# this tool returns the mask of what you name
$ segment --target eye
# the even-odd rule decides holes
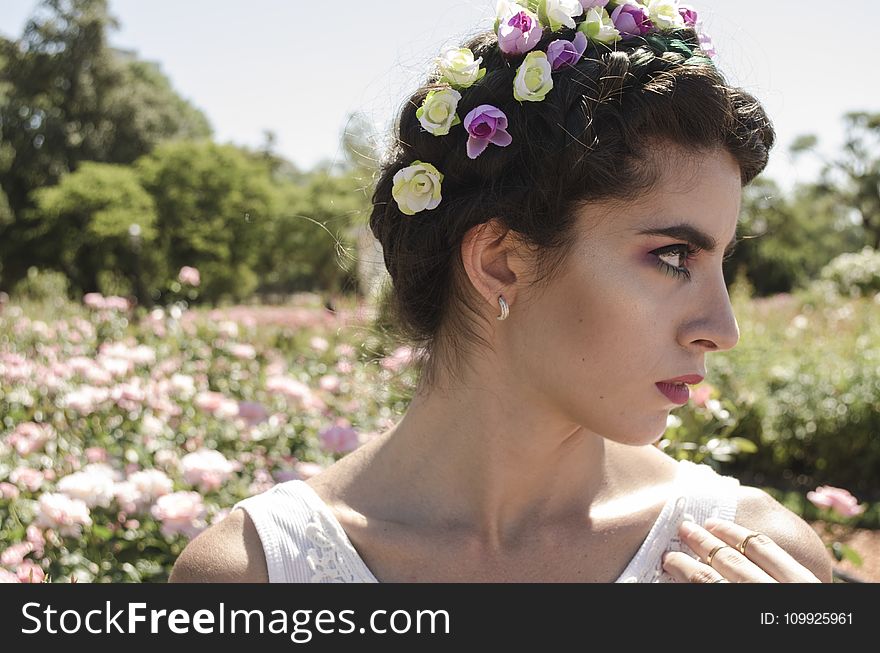
[[[663,271],[676,277],[683,277],[689,281],[691,277],[691,273],[688,268],[670,264],[667,260],[674,260],[678,259],[681,264],[685,263],[693,258],[700,250],[700,248],[687,244],[682,243],[668,246],[655,250],[651,253],[658,257],[658,267]]]

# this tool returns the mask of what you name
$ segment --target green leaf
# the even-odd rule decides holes
[[[849,561],[853,564],[857,566],[862,566],[863,560],[859,554],[853,549],[847,545],[843,544],[840,544],[841,553],[843,558]]]
[[[104,541],[109,541],[113,536],[113,532],[108,528],[104,526],[95,524],[91,529],[91,533],[100,539]]]
[[[732,437],[728,440],[742,453],[756,453],[758,449],[757,445],[752,441],[746,438],[736,436],[738,437]]]

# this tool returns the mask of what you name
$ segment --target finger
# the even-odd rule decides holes
[[[680,583],[730,583],[721,573],[686,554],[679,551],[666,552],[662,559],[662,568]]]
[[[707,530],[692,522],[685,520],[680,529],[683,540],[700,558],[708,566],[717,570],[726,578],[733,582],[742,583],[772,583],[776,581],[773,577],[763,570],[760,566],[738,551],[728,543]],[[716,552],[710,564],[706,563],[709,553],[718,546],[725,546]]]
[[[767,535],[761,533],[749,539],[745,547],[745,556],[761,568],[778,582],[821,582],[810,571],[803,566]],[[710,518],[705,521],[705,527],[710,533],[724,542],[733,546],[739,550],[739,546],[747,537],[756,532],[731,521]]]

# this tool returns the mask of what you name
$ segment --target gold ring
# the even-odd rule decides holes
[[[744,540],[738,544],[738,548],[739,552],[745,555],[745,550],[750,539],[759,535],[763,533],[753,532],[744,538]]]
[[[726,547],[733,548],[732,546],[725,544],[714,547],[709,553],[705,562],[705,564],[712,566],[712,561],[717,552],[722,549]]]

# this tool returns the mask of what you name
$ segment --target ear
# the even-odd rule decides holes
[[[509,304],[514,303],[516,292],[516,283],[525,272],[524,262],[517,254],[518,243],[515,232],[508,227],[499,219],[493,218],[487,222],[474,226],[466,232],[461,245],[462,263],[467,275],[476,291],[494,308],[499,295],[504,295]]]

